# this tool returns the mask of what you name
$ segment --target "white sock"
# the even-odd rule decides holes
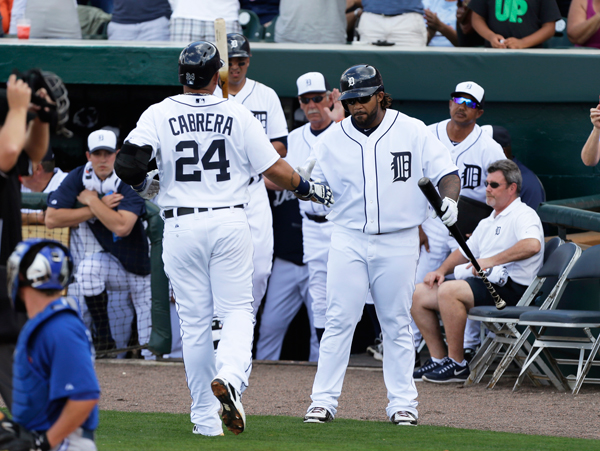
[[[451,358],[451,360],[457,364],[458,365],[462,367],[463,367],[467,365],[467,362],[464,358],[462,362],[460,362],[460,363],[456,361],[457,360]]]
[[[432,362],[439,364],[443,362],[446,357],[445,357],[441,359],[435,358],[436,357],[431,357]]]

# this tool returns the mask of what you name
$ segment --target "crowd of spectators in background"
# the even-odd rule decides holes
[[[600,0],[524,0],[518,1],[472,0],[310,0],[221,0],[217,2],[210,0],[77,0],[78,5],[72,0],[0,0],[3,32],[11,36],[17,34],[17,22],[24,17],[31,21],[30,38],[60,38],[64,39],[107,38],[112,40],[188,42],[198,40],[214,40],[213,20],[224,17],[228,33],[242,32],[247,23],[239,23],[240,11],[250,11],[264,29],[273,28],[274,42],[322,44],[366,44],[403,47],[487,47],[512,49],[574,46],[600,48]],[[555,36],[559,38],[553,45],[550,40]]]

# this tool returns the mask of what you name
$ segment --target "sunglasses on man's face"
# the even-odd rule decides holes
[[[347,105],[353,105],[357,103],[357,102],[361,104],[367,104],[375,94],[375,93],[368,96],[366,96],[355,98],[346,99],[341,102],[343,102]]]
[[[301,103],[305,104],[309,104],[311,100],[315,103],[320,103],[326,97],[322,96],[315,96],[313,97],[300,97],[299,99]]]
[[[461,105],[459,104],[464,104],[469,108],[475,109],[478,108],[478,103],[475,101],[467,98],[461,97],[453,97],[452,99],[456,104]]]
[[[493,189],[495,189],[504,184],[505,183],[491,182],[485,181],[484,183],[485,187],[491,186],[490,187]]]

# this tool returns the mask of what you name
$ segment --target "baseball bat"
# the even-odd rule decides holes
[[[496,308],[500,310],[506,307],[506,303],[498,294],[487,278],[468,246],[462,234],[456,224],[451,225],[453,226],[447,226],[450,232],[466,255],[469,260],[481,278],[492,297],[495,303]],[[442,201],[437,191],[431,182],[428,177],[423,177],[418,182],[419,187],[435,211],[440,220],[444,213],[441,209]]]
[[[216,46],[219,52],[221,60],[223,61],[223,67],[219,70],[219,74],[223,96],[223,98],[228,98],[228,57],[227,34],[225,20],[220,18],[214,20],[214,23]]]

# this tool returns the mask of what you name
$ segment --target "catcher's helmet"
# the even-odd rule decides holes
[[[223,64],[216,46],[211,43],[203,41],[197,41],[190,44],[183,49],[179,57],[179,82],[183,85],[187,86],[193,89],[201,89],[208,85],[215,73],[221,68]]]
[[[228,33],[227,36],[228,56],[229,58],[240,57],[250,57],[252,56],[249,42],[246,37],[242,34],[236,33]]]
[[[373,66],[365,64],[350,66],[342,75],[340,81],[340,87],[341,95],[339,100],[369,96],[378,91],[384,91],[383,81],[380,72]]]
[[[73,269],[72,257],[69,251],[64,245],[57,241],[37,238],[32,238],[19,243],[7,261],[7,276],[8,294],[15,305],[19,287],[28,286],[41,290],[62,290],[72,281]]]

